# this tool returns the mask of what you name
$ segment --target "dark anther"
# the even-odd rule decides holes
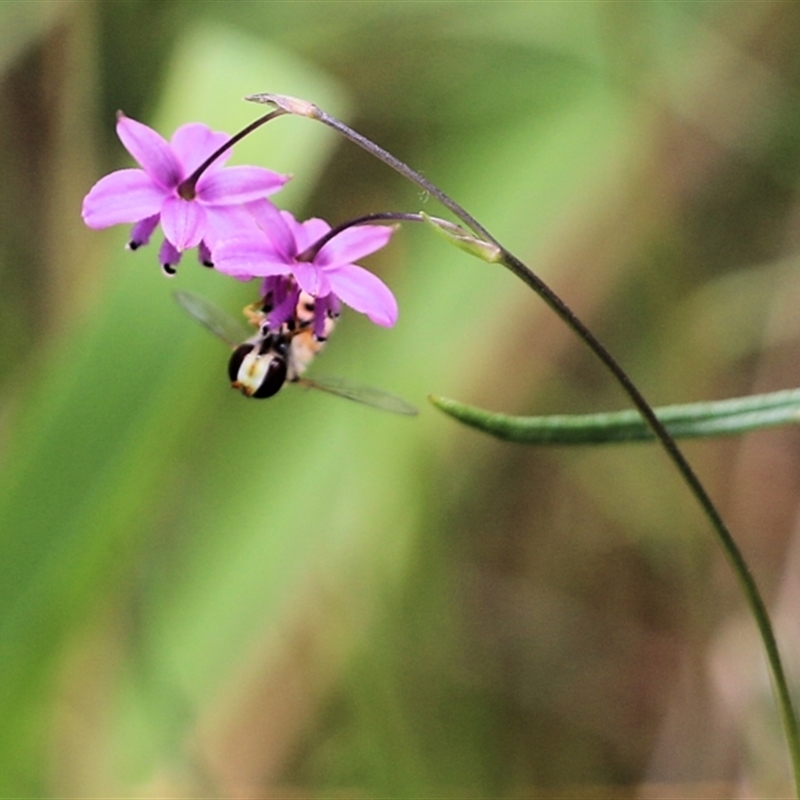
[[[176,266],[169,264],[162,264],[162,270],[166,276],[171,277],[175,276],[177,272]]]
[[[138,249],[141,245],[141,243],[134,240],[130,240],[132,241],[129,241],[127,247],[130,251],[134,251]]]

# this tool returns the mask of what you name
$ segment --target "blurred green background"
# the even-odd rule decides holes
[[[232,133],[264,111],[240,99],[256,91],[309,98],[386,147],[444,189],[556,288],[617,355],[654,404],[716,398],[800,384],[800,205],[800,5],[781,2],[194,2],[149,0],[6,2],[0,12],[0,797],[454,797],[663,796],[678,797],[783,796],[789,785],[788,762],[757,637],[731,574],[697,508],[657,448],[530,449],[492,441],[427,407],[426,394],[437,393],[514,414],[624,408],[624,397],[580,343],[511,275],[470,258],[418,226],[407,226],[368,264],[396,291],[402,316],[391,332],[347,313],[314,370],[350,377],[400,394],[423,409],[413,421],[291,387],[269,402],[248,402],[226,384],[226,349],[183,314],[171,298],[175,288],[199,291],[236,314],[257,289],[199,268],[189,253],[173,282],[162,278],[153,246],[126,253],[127,229],[91,232],[80,222],[80,199],[103,173],[132,164],[113,132],[117,108],[168,135],[192,119]],[[800,436],[786,429],[685,447],[739,541],[771,606],[792,676],[800,665],[800,542],[797,531]],[[380,210],[444,212],[384,166],[315,122],[284,117],[242,142],[233,158],[296,175],[276,200],[299,216],[339,221]]]

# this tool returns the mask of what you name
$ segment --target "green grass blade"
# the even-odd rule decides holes
[[[431,396],[430,400],[437,407],[459,421],[504,440],[529,444],[598,444],[649,441],[654,439],[652,431],[635,410],[579,415],[516,416],[489,412],[448,398]],[[665,406],[654,409],[675,438],[696,438],[738,435],[757,430],[800,422],[800,390],[793,389],[770,393],[717,401]]]

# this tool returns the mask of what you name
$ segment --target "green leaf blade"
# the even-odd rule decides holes
[[[653,441],[655,437],[649,426],[635,410],[577,415],[516,416],[491,412],[444,397],[430,396],[430,401],[443,412],[465,424],[501,439],[518,443],[542,445],[579,445]],[[699,438],[738,435],[757,430],[800,423],[800,390],[794,389],[717,401],[655,407],[656,414],[675,438]]]

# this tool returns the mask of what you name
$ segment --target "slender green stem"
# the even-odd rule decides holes
[[[772,675],[792,762],[797,796],[800,800],[800,732],[780,654],[766,607],[751,571],[720,514],[698,477],[670,433],[626,372],[606,348],[556,293],[521,261],[508,251],[476,220],[462,207],[420,174],[376,144],[307,101],[273,94],[261,94],[248,97],[252,101],[270,104],[285,112],[315,119],[332,128],[388,165],[436,198],[474,232],[500,249],[496,260],[510,270],[543,299],[550,307],[589,347],[617,380],[655,435],[710,521],[718,539],[739,581],[762,638]]]
[[[422,175],[378,145],[310,102],[286,96],[267,93],[260,93],[245,97],[249,101],[272,105],[286,113],[307,117],[321,122],[336,131],[397,171],[403,176],[417,185],[453,212],[460,220],[481,237],[499,246],[499,244],[485,228],[462,207]]]
[[[739,581],[760,633],[773,679],[791,758],[794,774],[796,794],[800,799],[800,729],[779,650],[767,609],[750,569],[730,531],[699,478],[683,454],[675,440],[640,391],[621,366],[605,347],[554,291],[515,256],[504,249],[500,261],[539,295],[551,308],[592,350],[617,380],[656,436],[711,522],[721,546]]]

